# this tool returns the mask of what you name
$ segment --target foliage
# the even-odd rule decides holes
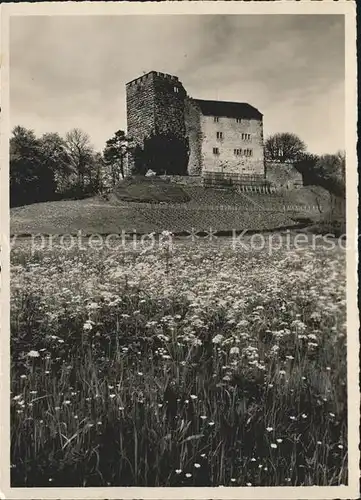
[[[104,164],[101,154],[94,151],[90,143],[89,136],[79,129],[74,129],[67,133],[64,140],[58,133],[45,133],[40,138],[36,137],[34,132],[18,125],[13,131],[10,141],[10,185],[11,205],[16,206],[43,201],[48,201],[67,198],[82,198],[96,193],[103,188]]]
[[[187,169],[189,154],[189,144],[187,138],[180,138],[174,134],[170,133],[156,133],[145,139],[143,149],[139,146],[135,147],[133,152],[135,167],[135,174],[145,175],[148,170],[151,170],[159,175],[187,175]]]
[[[346,160],[344,152],[340,152],[332,155],[328,154],[320,156],[315,166],[317,175],[322,182],[324,187],[337,196],[345,197],[346,193]]]
[[[124,164],[127,155],[130,150],[130,138],[126,136],[124,130],[118,130],[111,139],[106,141],[106,146],[103,153],[104,161],[107,166],[110,166],[111,178],[111,185],[114,186],[122,179],[125,177]]]
[[[333,155],[328,154],[319,156],[311,154],[304,154],[294,166],[302,173],[305,186],[306,185],[320,185],[337,196],[345,198],[346,186],[345,174],[346,166],[346,160],[344,152],[341,151]]]
[[[267,138],[265,145],[265,157],[268,161],[291,162],[297,161],[306,151],[306,145],[296,134],[290,133],[277,133]]]
[[[345,257],[342,249],[304,246],[300,249],[289,248],[287,244],[270,254],[267,250],[235,251],[225,245],[182,245],[173,247],[165,236],[152,250],[133,250],[131,241],[125,251],[120,251],[116,241],[113,248],[64,251],[59,246],[32,253],[25,245],[12,250],[11,329],[12,374],[11,379],[11,474],[13,487],[50,486],[302,486],[347,484],[346,306]]]
[[[69,189],[70,183],[70,178],[72,171],[70,164],[70,159],[67,150],[66,144],[63,138],[62,139],[58,133],[46,133],[40,138],[41,151],[44,161],[54,173],[56,184],[56,188],[57,192],[61,193]]]
[[[10,140],[10,200],[11,206],[17,206],[37,202],[44,201],[52,198],[56,190],[56,183],[54,171],[54,166],[52,162],[44,152],[48,144],[47,139],[43,141],[37,139],[33,131],[17,125],[13,130],[13,134]]]

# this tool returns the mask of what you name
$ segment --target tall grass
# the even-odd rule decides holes
[[[347,443],[345,303],[344,256],[340,250],[311,249],[279,251],[273,255],[262,252],[234,252],[227,248],[196,247],[144,252],[86,251],[65,252],[59,249],[31,254],[26,248],[12,250],[12,379],[11,438],[12,486],[196,486],[335,485],[347,483]]]

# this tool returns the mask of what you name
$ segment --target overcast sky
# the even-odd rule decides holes
[[[68,130],[77,126],[89,133],[94,146],[100,150],[116,130],[126,129],[125,96],[125,83],[151,70],[177,75],[191,97],[248,102],[264,113],[264,136],[283,131],[296,133],[305,141],[310,151],[316,153],[334,152],[344,146],[344,16],[328,15],[253,15],[226,16],[204,15],[158,16],[80,16],[16,17],[10,21],[10,98],[12,127],[19,124],[32,129],[38,134],[56,131],[63,135]]]

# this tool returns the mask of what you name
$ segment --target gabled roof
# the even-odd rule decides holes
[[[209,116],[213,116],[233,118],[238,118],[253,119],[262,120],[263,114],[258,110],[249,104],[247,103],[243,103],[223,101],[213,101],[209,100],[191,99],[199,106],[201,111],[203,115]]]

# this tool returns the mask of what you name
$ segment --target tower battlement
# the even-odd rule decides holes
[[[134,86],[141,83],[148,81],[153,78],[156,77],[160,78],[165,79],[171,82],[179,82],[179,78],[177,76],[165,73],[155,71],[151,71],[147,73],[130,81],[130,82],[126,83],[126,87],[130,86]]]

